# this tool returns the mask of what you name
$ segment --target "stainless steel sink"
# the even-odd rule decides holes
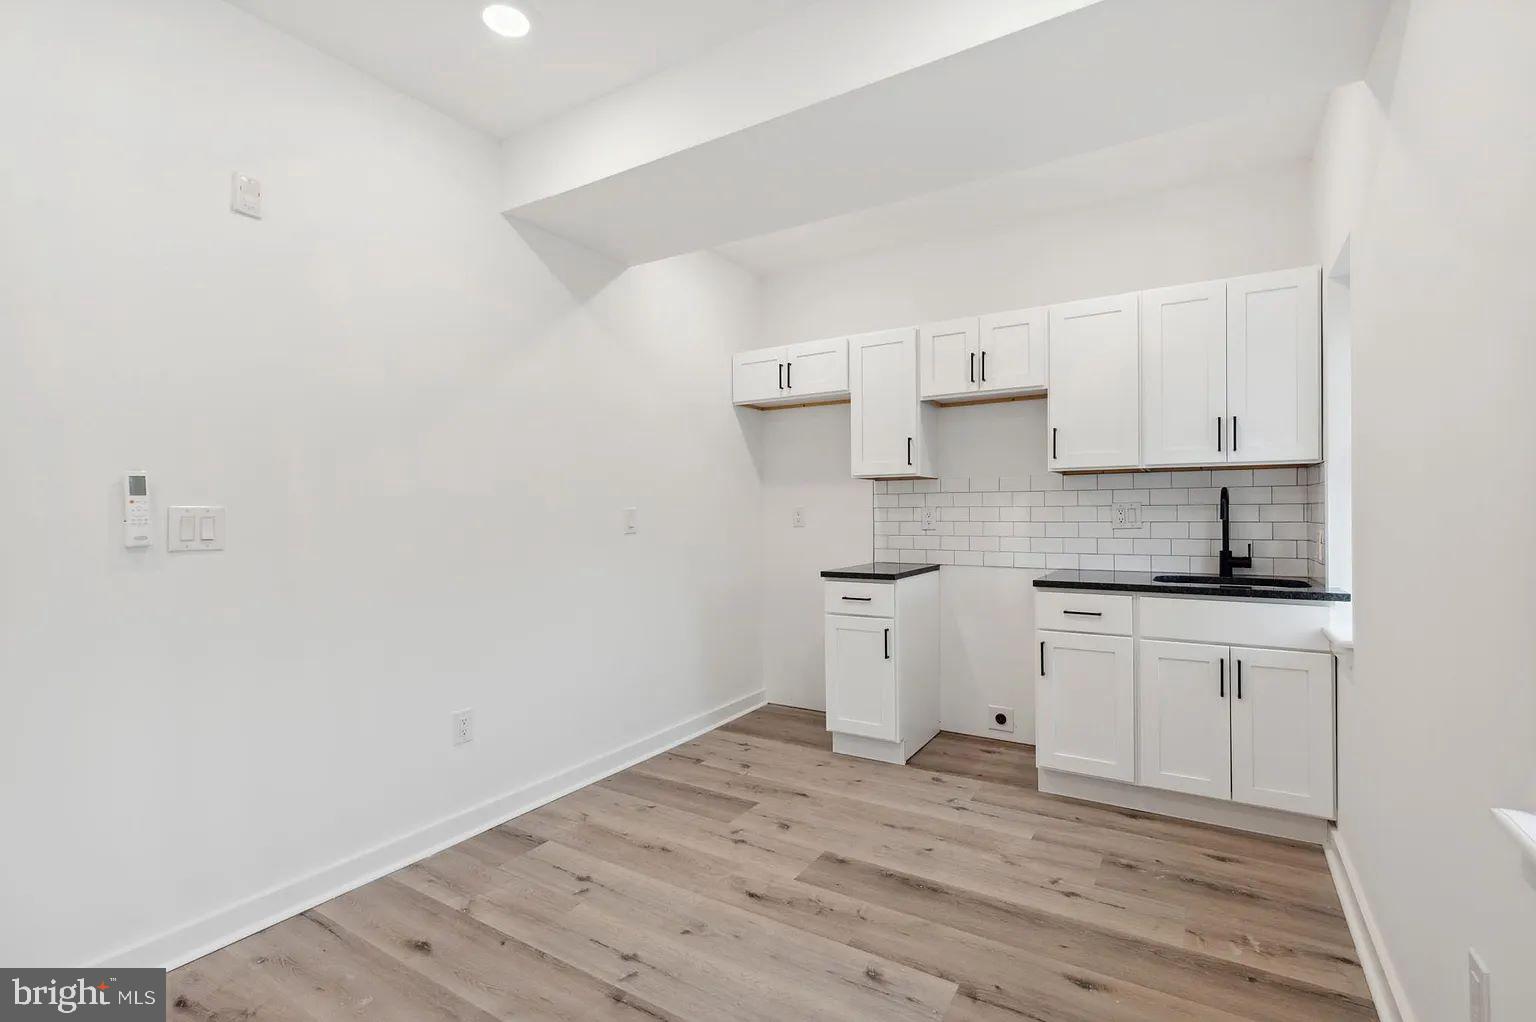
[[[1302,589],[1311,588],[1311,583],[1304,579],[1258,576],[1246,576],[1224,577],[1218,575],[1198,574],[1162,574],[1154,576],[1154,582],[1173,584],[1221,585],[1256,588],[1283,588]]]

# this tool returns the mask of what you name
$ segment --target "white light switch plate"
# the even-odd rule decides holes
[[[171,552],[224,550],[225,545],[225,508],[221,506],[173,506],[167,508],[167,550]]]

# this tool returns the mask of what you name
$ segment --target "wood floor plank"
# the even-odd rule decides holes
[[[624,991],[544,954],[461,912],[387,877],[311,910],[314,916],[360,937],[404,968],[438,984],[499,1019],[531,1019],[582,1022],[586,1020],[653,1020],[651,1007],[628,1002]]]
[[[718,792],[685,782],[627,770],[604,780],[598,785],[722,822],[732,820],[753,807],[757,802]]]
[[[1035,787],[1033,748],[943,733],[905,767],[833,755],[820,713],[767,707],[170,973],[171,1019],[337,1020],[637,1019],[714,1020],[891,1019],[906,1022],[1319,1022],[1376,1017],[1321,851],[1311,846],[1041,794]]]
[[[909,874],[827,853],[798,877],[803,882],[928,918],[1077,966],[1091,968],[1188,1000],[1235,1014],[1247,1014],[1275,1022],[1312,1022],[1317,1019],[1375,1018],[1369,1005],[1333,991],[1319,989],[1220,959],[1131,938],[1092,925]]]
[[[724,725],[722,731],[754,736],[829,751],[832,747],[832,735],[826,728],[825,714],[815,711],[771,704]]]

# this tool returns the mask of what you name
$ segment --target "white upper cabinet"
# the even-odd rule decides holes
[[[1043,391],[1046,387],[1048,358],[1047,335],[1048,309],[1040,308],[993,314],[929,324],[919,328],[920,395],[923,400],[965,399]]]
[[[820,398],[846,394],[848,390],[848,350],[846,337],[791,344],[786,350],[786,391],[801,399]]]
[[[1048,308],[1035,308],[987,315],[980,318],[978,345],[978,389],[988,393],[1043,391],[1048,386]]]
[[[1053,306],[1049,312],[1049,354],[1052,387],[1047,402],[1049,467],[1054,470],[1134,468],[1140,465],[1139,422],[1139,368],[1138,295],[1134,293]]]
[[[1137,700],[1139,783],[1146,786],[1223,799],[1231,796],[1231,755],[1227,646],[1145,640],[1138,642]]]
[[[818,400],[832,400],[848,395],[848,368],[847,339],[835,338],[739,353],[733,357],[732,386],[734,404],[767,407]]]
[[[1330,654],[1231,647],[1233,674],[1231,681],[1232,799],[1241,802],[1325,818],[1333,816],[1335,805],[1334,661]]]
[[[1321,312],[1319,267],[1310,267],[1227,280],[1227,399],[1229,422],[1228,463],[1267,464],[1321,461]]]
[[[1205,465],[1226,462],[1227,342],[1226,285],[1218,281],[1143,292],[1141,296],[1140,349],[1142,429],[1142,464],[1149,466]]]
[[[978,320],[974,317],[924,325],[919,328],[919,386],[921,399],[959,397],[973,393],[978,389]]]
[[[785,348],[779,347],[738,353],[733,357],[732,374],[733,403],[738,405],[763,403],[781,400],[784,396],[784,368]]]
[[[918,394],[917,330],[913,327],[863,334],[849,339],[849,377],[851,396],[850,428],[852,475],[859,477],[932,477],[936,474],[930,452],[931,409],[920,402]]]

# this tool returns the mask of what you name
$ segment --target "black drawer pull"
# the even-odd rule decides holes
[[[1064,610],[1061,612],[1065,615],[1091,617],[1103,617],[1102,612],[1096,612],[1073,610]]]
[[[1223,452],[1223,441],[1222,418],[1218,416],[1216,419],[1216,429],[1218,445],[1218,452]]]
[[[1225,658],[1218,661],[1219,665],[1220,687],[1220,696],[1224,699],[1226,694],[1225,689]]]
[[[970,383],[976,383],[976,357],[975,353],[970,353]]]
[[[981,382],[986,382],[986,352],[982,350],[981,357]]]
[[[872,602],[872,597],[865,596],[863,597],[848,596],[842,596],[841,599],[846,601],[865,602]]]
[[[792,362],[786,364],[785,371],[786,389],[792,389]]]
[[[1041,640],[1039,644],[1040,646],[1040,675],[1043,679],[1046,675],[1045,660],[1045,641]]]
[[[886,628],[884,631],[884,659],[888,660],[891,658],[889,642],[890,634],[890,629]]]
[[[1242,660],[1236,660],[1236,684],[1235,691],[1237,699],[1242,699]]]

